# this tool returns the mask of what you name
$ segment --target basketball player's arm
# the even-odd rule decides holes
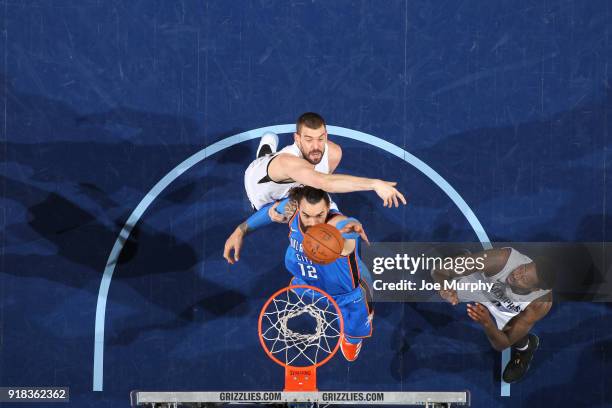
[[[460,273],[451,268],[444,268],[444,264],[441,269],[433,269],[431,272],[432,279],[439,284],[443,285],[445,281],[449,281],[462,276],[470,275],[476,272],[480,272],[487,276],[492,276],[498,273],[506,263],[510,254],[510,248],[502,248],[498,249],[491,249],[468,255],[461,255],[453,258],[464,258],[463,264],[466,270]],[[456,291],[452,289],[443,289],[438,292],[442,298],[453,305],[457,305],[459,301]],[[472,261],[466,262],[469,258]],[[480,264],[484,267],[479,268]],[[456,264],[454,261],[452,264]]]
[[[472,305],[468,303],[468,316],[482,325],[489,341],[495,350],[501,351],[513,345],[527,335],[537,321],[541,320],[550,310],[552,303],[552,294],[548,293],[529,304],[525,310],[512,319],[502,331],[498,329],[487,308],[481,304]]]
[[[274,222],[280,222],[287,223],[297,209],[297,203],[287,198],[276,202],[272,205],[267,205],[263,207],[245,221],[238,226],[226,241],[224,248],[224,257],[231,265],[239,261],[240,253],[244,238],[248,233]]]
[[[328,221],[329,224],[337,228],[339,227],[340,232],[344,235],[349,234],[357,234],[369,244],[369,241],[361,223],[355,219],[351,219],[347,222],[343,223],[339,225],[338,224],[348,219],[346,216],[341,215],[337,215]],[[342,256],[346,256],[350,254],[355,251],[356,247],[356,238],[344,238],[344,244],[343,249],[341,253]]]
[[[394,187],[398,183],[374,179],[338,174],[327,174],[316,171],[313,166],[303,159],[287,154],[280,154],[276,159],[271,162],[269,172],[280,173],[282,177],[272,176],[277,179],[291,179],[298,183],[320,189],[332,193],[345,193],[359,191],[375,191],[383,201],[385,207],[398,207],[400,201],[405,205],[406,201],[403,195]]]
[[[285,199],[277,201],[269,208],[268,213],[269,218],[274,222],[286,224],[293,216],[297,210],[297,202],[286,197]]]

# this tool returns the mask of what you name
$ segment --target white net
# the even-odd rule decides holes
[[[323,292],[314,289],[294,288],[290,287],[273,298],[266,308],[262,313],[261,320],[261,337],[271,355],[291,366],[312,366],[334,353],[341,334],[341,319],[339,311]]]

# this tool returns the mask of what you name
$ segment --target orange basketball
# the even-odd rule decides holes
[[[308,228],[304,235],[303,244],[303,249],[308,258],[314,262],[320,264],[328,264],[334,261],[340,257],[344,246],[344,240],[337,228],[329,224],[323,223]]]

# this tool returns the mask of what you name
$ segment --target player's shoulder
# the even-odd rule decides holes
[[[484,272],[485,276],[494,276],[500,272],[504,267],[507,263],[510,257],[512,252],[512,248],[505,247],[503,248],[495,248],[486,250],[482,252],[486,258],[486,264],[488,267],[486,271]]]
[[[327,144],[329,151],[329,160],[331,161],[335,161],[339,162],[342,156],[342,148],[337,144],[333,142],[328,140]]]
[[[495,248],[487,250],[484,252],[489,256],[493,256],[499,258],[502,262],[506,263],[509,259],[512,253],[513,249],[509,247],[503,247],[501,248]]]

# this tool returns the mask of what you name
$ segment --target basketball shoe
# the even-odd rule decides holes
[[[276,153],[278,146],[279,140],[278,136],[274,133],[270,132],[266,132],[261,138],[257,151],[256,158],[260,158],[266,155]]]
[[[346,360],[351,362],[356,360],[358,356],[361,349],[362,343],[360,339],[358,343],[352,343],[343,336],[342,335],[340,346],[342,353]]]

